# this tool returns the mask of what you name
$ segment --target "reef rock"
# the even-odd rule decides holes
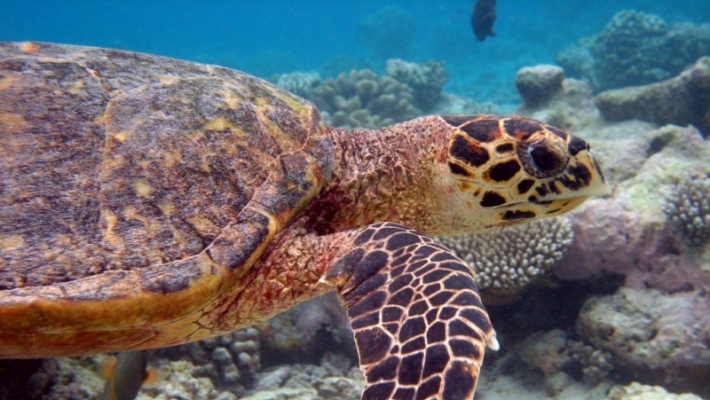
[[[601,119],[597,108],[594,104],[592,90],[586,82],[572,78],[562,79],[559,90],[549,93],[549,97],[544,96],[538,97],[538,101],[531,104],[527,101],[515,110],[515,114],[527,116],[561,128],[574,131],[586,127],[597,126]],[[523,92],[519,92],[523,98]]]
[[[644,86],[630,87],[602,92],[595,97],[595,103],[604,117],[609,120],[616,121],[636,118],[661,124],[694,125],[704,132],[705,136],[710,135],[710,57],[702,57],[692,67],[686,70],[677,77],[665,81]]]
[[[562,89],[562,83],[565,77],[562,68],[554,65],[538,65],[531,67],[523,67],[517,73],[515,83],[517,90],[527,107],[534,108],[544,103]]]
[[[669,126],[644,134],[646,156],[633,173],[621,171],[611,183],[614,188],[614,196],[608,199],[597,198],[589,200],[570,216],[575,234],[575,241],[554,271],[555,276],[563,280],[584,279],[604,273],[625,276],[625,286],[633,288],[653,288],[670,291],[710,290],[710,270],[705,262],[685,246],[685,240],[681,235],[676,235],[668,216],[663,210],[667,194],[677,184],[678,180],[687,179],[692,174],[707,174],[710,170],[706,160],[710,158],[710,146],[695,129]],[[597,141],[607,144],[609,148],[620,148],[619,141]],[[607,159],[611,163],[618,163],[610,153]]]
[[[584,304],[577,321],[577,333],[596,347],[610,352],[613,356],[617,367],[627,370],[637,379],[661,381],[672,381],[679,387],[702,388],[706,384],[710,372],[710,299],[704,292],[698,291],[665,294],[657,290],[641,290],[621,287],[616,294],[592,298]]]

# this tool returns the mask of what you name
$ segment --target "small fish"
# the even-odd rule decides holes
[[[115,365],[109,366],[105,372],[108,378],[100,400],[134,400],[143,385],[151,376],[147,368],[147,352],[143,350],[118,353],[116,357]]]
[[[471,24],[474,34],[478,41],[484,41],[487,36],[495,36],[495,34],[492,30],[496,17],[496,0],[478,0],[475,5],[471,17]]]

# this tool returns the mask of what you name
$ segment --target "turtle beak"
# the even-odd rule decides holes
[[[537,214],[544,218],[556,216],[575,209],[591,196],[599,196],[606,195],[611,193],[600,166],[589,151],[585,149],[578,152],[570,158],[567,168],[564,172],[548,180],[540,185],[542,190],[546,189],[547,193],[538,200],[531,200],[530,206],[537,210]]]

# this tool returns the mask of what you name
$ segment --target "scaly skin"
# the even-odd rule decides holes
[[[576,207],[589,196],[607,192],[603,177],[585,142],[554,128],[520,117],[470,116],[429,116],[375,131],[346,132],[326,127],[313,105],[238,71],[128,52],[45,44],[0,44],[0,177],[3,183],[0,201],[0,358],[29,358],[133,350],[174,345],[216,336],[260,321],[316,295],[335,289],[348,310],[367,383],[363,399],[472,397],[486,346],[497,348],[494,332],[475,286],[473,272],[453,251],[437,244],[428,236],[480,231],[556,215]]]

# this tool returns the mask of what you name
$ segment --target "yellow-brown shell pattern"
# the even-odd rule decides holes
[[[238,215],[268,173],[277,156],[301,148],[311,133],[326,129],[313,106],[254,77],[232,70],[128,52],[33,43],[0,45],[0,171],[4,188],[0,207],[0,289],[45,286],[99,274],[106,270],[128,270],[180,260],[199,253]]]

